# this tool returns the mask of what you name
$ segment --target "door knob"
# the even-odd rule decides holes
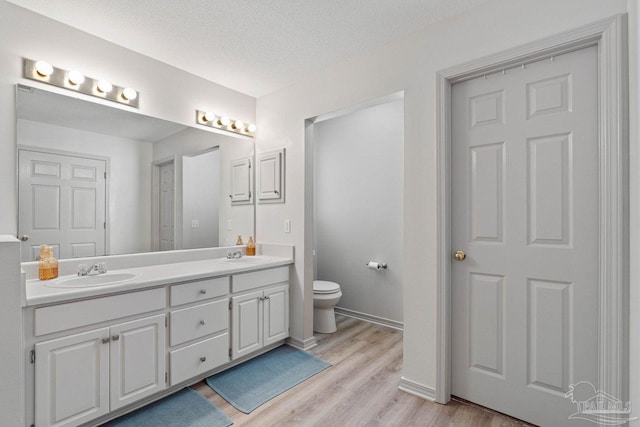
[[[466,257],[466,256],[465,252],[461,250],[457,250],[454,255],[454,259],[457,261],[461,261],[465,259]]]
[[[19,239],[23,242],[27,241],[29,239],[29,235],[23,234],[25,235],[20,236]]]

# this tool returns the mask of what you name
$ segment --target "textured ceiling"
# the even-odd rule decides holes
[[[54,0],[8,0],[14,3],[102,38],[241,92],[258,97],[293,83],[316,71],[411,33],[490,0]]]

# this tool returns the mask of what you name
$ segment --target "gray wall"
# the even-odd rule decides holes
[[[343,296],[337,307],[399,322],[403,322],[403,303],[402,243],[404,114],[403,100],[399,99],[314,124],[315,137],[315,235],[317,279],[335,281],[341,285]],[[388,269],[377,272],[364,267],[370,260],[388,263]]]

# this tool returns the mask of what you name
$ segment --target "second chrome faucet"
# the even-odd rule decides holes
[[[78,265],[78,269],[77,276],[85,276],[91,274],[92,272],[96,272],[96,274],[102,274],[107,272],[106,263],[95,263],[97,264],[90,265],[86,264],[82,264]]]

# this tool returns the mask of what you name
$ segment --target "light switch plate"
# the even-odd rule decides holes
[[[199,228],[199,220],[197,219],[192,219],[192,223],[191,227],[194,228]]]
[[[284,232],[286,233],[290,233],[291,231],[291,221],[290,219],[286,219],[284,222]]]

